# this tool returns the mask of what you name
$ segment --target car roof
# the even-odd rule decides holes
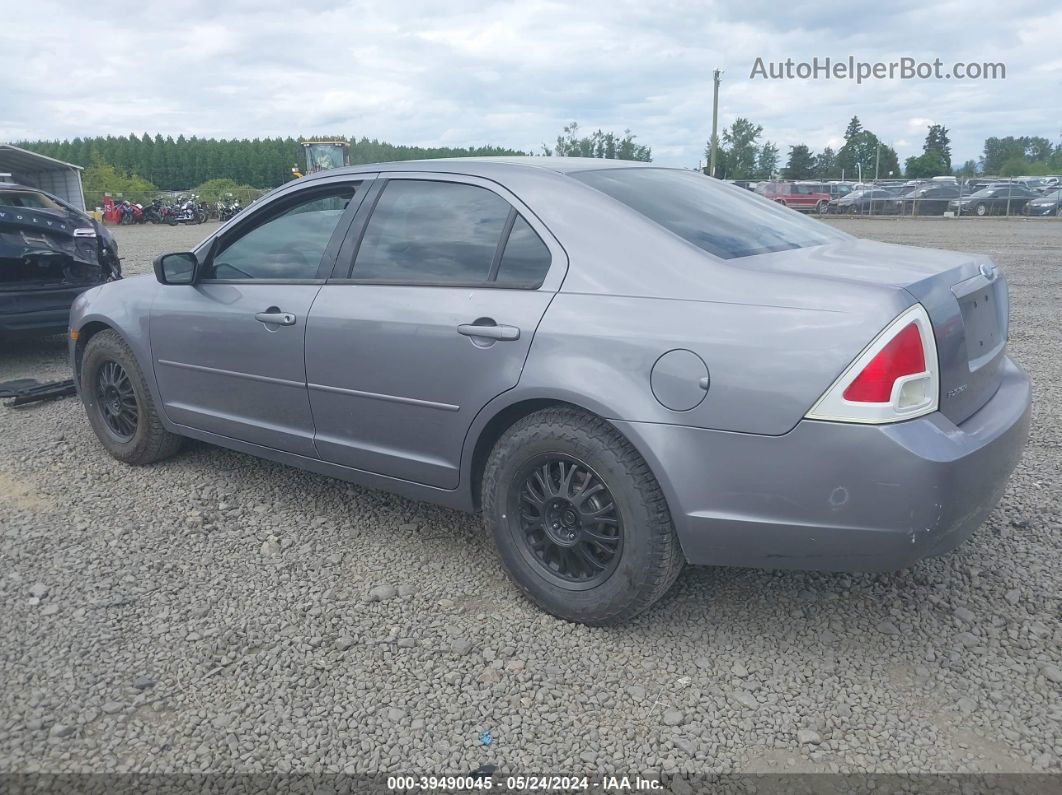
[[[330,176],[387,171],[414,171],[448,173],[459,173],[476,176],[490,177],[502,172],[530,169],[545,170],[563,174],[580,171],[622,168],[668,168],[645,162],[581,157],[529,156],[495,156],[491,157],[462,157],[397,161],[355,165],[322,171],[310,176]]]

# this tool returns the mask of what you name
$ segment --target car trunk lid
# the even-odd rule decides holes
[[[44,209],[0,206],[0,290],[50,289],[59,286],[72,286],[99,283],[104,275],[100,260],[99,242],[94,228],[89,225],[79,226],[63,213]]]
[[[822,246],[744,259],[741,264],[765,270],[801,274],[822,279],[847,281],[903,290],[924,306],[933,324],[940,369],[940,411],[955,423],[961,423],[977,411],[993,396],[1000,383],[1008,332],[1008,292],[1005,278],[987,256],[881,243],[874,241],[855,239]]]

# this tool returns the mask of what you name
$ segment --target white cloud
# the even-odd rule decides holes
[[[231,137],[312,134],[366,135],[405,144],[496,144],[536,150],[573,119],[586,128],[632,129],[667,164],[694,165],[702,158],[711,123],[711,70],[725,69],[720,105],[723,125],[742,115],[758,123],[785,154],[792,144],[839,147],[841,133],[853,114],[904,156],[917,153],[930,116],[950,129],[954,161],[977,157],[989,135],[1040,135],[1057,140],[1062,106],[1062,72],[1057,52],[1062,12],[1036,2],[894,0],[888,7],[821,0],[812,7],[763,0],[649,3],[618,0],[491,2],[365,2],[338,0],[189,0],[165,4],[99,5],[67,0],[7,4],[0,39],[6,66],[0,73],[0,140],[139,132]],[[849,57],[883,63],[909,57],[922,61],[1004,62],[1008,78],[996,81],[918,80],[750,80],[753,61]]]

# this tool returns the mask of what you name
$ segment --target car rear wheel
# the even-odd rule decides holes
[[[182,438],[165,430],[137,361],[125,341],[114,331],[103,331],[90,338],[83,355],[80,378],[80,393],[89,420],[99,440],[113,457],[126,463],[137,465],[149,464],[173,455],[181,446]]]
[[[494,447],[487,462],[482,485],[482,500],[485,523],[494,536],[499,555],[512,580],[536,605],[559,618],[596,626],[622,623],[648,608],[668,590],[685,563],[662,491],[642,457],[608,422],[573,409],[553,408],[531,414],[511,427]]]

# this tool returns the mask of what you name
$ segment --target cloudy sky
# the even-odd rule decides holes
[[[4,23],[0,28],[0,141],[139,132],[224,137],[335,134],[375,137],[395,143],[430,145],[494,144],[536,150],[573,119],[586,129],[632,129],[664,165],[696,166],[710,133],[712,69],[725,69],[720,100],[721,126],[742,115],[764,126],[764,136],[783,148],[803,141],[816,150],[837,145],[852,114],[904,156],[920,153],[926,125],[937,121],[950,128],[954,162],[979,157],[986,136],[1039,135],[1058,143],[1062,134],[1062,3],[1016,0],[781,2],[762,0],[522,2],[306,0],[170,0],[166,2],[92,3],[75,0],[0,1]],[[814,57],[888,62],[907,57],[922,61],[1005,63],[1005,80],[874,80],[858,85],[854,81],[749,79],[755,59],[809,61]]]

